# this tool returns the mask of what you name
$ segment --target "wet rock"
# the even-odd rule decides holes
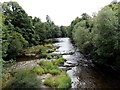
[[[73,67],[78,65],[78,62],[68,61],[67,60],[64,64],[64,67]]]
[[[87,64],[83,64],[84,67],[87,67],[89,65]]]
[[[58,67],[64,71],[66,71],[72,69],[72,67]]]
[[[49,74],[43,74],[42,76],[38,76],[38,78],[44,81],[43,79],[45,79],[49,77],[50,76],[52,75],[48,73]]]
[[[25,56],[36,56],[36,54],[25,54]]]

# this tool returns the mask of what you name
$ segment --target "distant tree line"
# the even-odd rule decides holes
[[[2,12],[2,18],[0,18],[0,19],[2,22],[2,53],[2,57],[5,57],[14,58],[19,55],[22,50],[27,47],[37,45],[43,43],[45,39],[61,37],[66,37],[67,35],[67,30],[65,26],[59,26],[55,25],[53,21],[52,21],[48,15],[46,15],[46,21],[48,22],[41,22],[41,19],[37,17],[28,16],[28,15],[22,7],[16,2],[15,2],[9,1],[11,2],[6,2],[2,3],[2,11],[0,11],[1,14]]]
[[[119,8],[120,4],[116,2],[112,2],[112,3],[106,6],[99,11],[98,14],[94,14],[92,17],[85,13],[82,14],[81,18],[77,17],[76,19],[72,21],[70,26],[68,26],[68,36],[73,40],[75,44],[79,49],[81,52],[88,56],[89,55],[93,58],[95,62],[102,64],[105,64],[116,65],[120,67],[120,10]]]

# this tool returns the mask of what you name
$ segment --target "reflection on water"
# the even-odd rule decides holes
[[[37,59],[40,59],[34,56],[22,56],[24,57],[19,57],[15,60],[18,62],[29,61]]]
[[[70,39],[68,38],[58,38],[56,39],[60,42],[58,42],[53,45],[60,46],[60,48],[59,48],[53,53],[58,54],[64,54],[63,56],[67,61],[66,63],[70,64],[72,67],[71,69],[67,71],[68,75],[71,77],[72,81],[72,88],[120,88],[120,80],[119,75],[117,75],[114,71],[114,73],[104,68],[99,68],[93,64],[91,60],[89,60],[85,59],[83,55],[77,51],[79,50],[75,48],[70,41]],[[79,64],[74,64],[76,61]],[[73,54],[68,54],[71,53]],[[74,65],[74,68],[73,66]]]

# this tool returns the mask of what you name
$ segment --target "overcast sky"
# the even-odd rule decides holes
[[[10,0],[12,1],[17,1],[23,8],[28,14],[29,16],[33,16],[33,17],[35,16],[40,18],[43,22],[46,21],[46,15],[49,15],[50,16],[52,21],[54,21],[55,24],[61,26],[59,25],[63,25],[65,26],[70,25],[71,21],[75,19],[77,16],[80,17],[82,13],[86,12],[87,13],[90,15],[92,15],[93,12],[96,12],[106,5],[107,5],[113,1],[113,0]],[[9,0],[0,0],[0,2],[9,1],[11,1]],[[120,0],[116,0],[119,1],[120,1]]]

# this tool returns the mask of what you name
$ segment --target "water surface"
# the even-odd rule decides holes
[[[89,60],[84,57],[79,51],[76,47],[74,47],[72,43],[71,43],[69,38],[58,38],[56,39],[60,42],[55,43],[54,45],[61,47],[59,48],[53,53],[58,54],[62,54],[65,59],[68,60],[64,63],[65,65],[69,64],[71,65],[71,69],[67,71],[68,75],[71,77],[72,81],[72,87],[70,88],[112,88],[110,89],[114,90],[114,88],[120,88],[120,80],[119,76],[116,72],[105,69],[107,68],[102,68],[98,67],[92,63],[92,60]],[[75,64],[76,63],[78,64]]]

